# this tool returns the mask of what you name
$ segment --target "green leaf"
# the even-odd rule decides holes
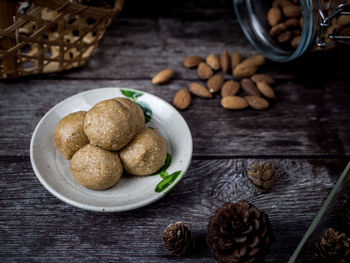
[[[153,174],[153,175],[160,174],[163,178],[162,173],[164,170],[165,172],[167,168],[168,169],[171,163],[172,159],[171,155],[168,153],[164,164],[158,171]]]
[[[136,101],[137,98],[142,96],[143,94],[144,93],[135,92],[133,96],[133,97]]]
[[[171,166],[172,156],[168,153],[164,164],[160,169],[160,171],[164,171],[169,168],[170,164]]]
[[[136,101],[137,98],[143,95],[144,94],[139,92],[123,89],[121,89],[122,94],[127,97],[132,99],[132,100]]]
[[[155,189],[155,192],[160,193],[163,191],[173,183],[181,173],[181,171],[177,171],[166,177],[159,183],[158,184]]]
[[[177,177],[181,174],[181,170],[177,171],[171,174],[170,176],[174,177],[174,179],[175,181]]]
[[[146,102],[142,101],[138,101],[137,103],[141,108],[143,111],[145,118],[145,123],[147,123],[151,120],[152,116],[152,111],[150,105]]]
[[[161,177],[161,178],[165,178],[169,176],[169,173],[168,175],[167,171],[163,170],[165,171],[162,171],[159,173]]]

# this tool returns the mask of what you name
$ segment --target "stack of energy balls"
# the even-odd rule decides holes
[[[91,108],[88,112],[80,111],[69,114],[60,120],[55,129],[54,134],[54,143],[57,149],[66,160],[71,159],[70,165],[70,169],[76,181],[85,187],[90,189],[101,190],[108,189],[117,183],[121,178],[124,169],[129,174],[140,176],[150,175],[156,172],[162,167],[165,162],[167,154],[167,146],[166,141],[156,130],[145,127],[145,119],[142,109],[134,102],[125,98],[115,98],[107,100],[101,101]]]

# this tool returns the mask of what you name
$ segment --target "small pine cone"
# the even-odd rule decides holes
[[[255,187],[257,191],[264,192],[268,191],[275,184],[275,180],[276,180],[279,173],[279,171],[275,169],[274,165],[267,162],[259,162],[251,165],[251,166],[247,173],[248,177],[252,183]]]
[[[258,208],[244,200],[242,200],[236,203],[225,203],[222,207],[217,209],[214,214],[209,220],[207,242],[208,246],[212,248],[214,253],[214,258],[220,263],[261,262],[269,246],[273,239],[272,229],[267,214],[258,210]]]
[[[187,226],[181,222],[175,222],[177,223],[168,225],[166,229],[164,230],[162,239],[164,248],[174,255],[180,256],[184,254],[189,251],[192,247],[192,236],[191,232]]]
[[[343,203],[343,208],[344,218],[346,229],[349,235],[350,233],[350,198],[346,199],[345,199]]]
[[[347,237],[345,233],[340,233],[332,228],[328,228],[325,232],[323,236],[316,244],[316,252],[317,256],[325,262],[333,262],[342,263],[349,262],[350,256],[350,238]]]

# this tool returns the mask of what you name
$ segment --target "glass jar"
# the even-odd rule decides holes
[[[287,62],[295,59],[310,51],[329,49],[335,47],[338,43],[350,44],[350,24],[345,25],[339,31],[338,19],[341,15],[348,22],[350,18],[350,0],[337,1],[326,0],[300,0],[301,16],[302,20],[300,22],[301,27],[299,41],[295,48],[287,48],[279,43],[276,39],[270,36],[271,32],[271,26],[268,20],[267,15],[274,1],[260,0],[233,0],[236,15],[243,31],[250,43],[262,54],[269,59],[280,62]],[[290,0],[291,3],[300,2]],[[285,0],[276,0],[279,1],[287,1]]]

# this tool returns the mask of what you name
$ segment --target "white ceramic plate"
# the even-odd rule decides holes
[[[94,211],[107,212],[115,212],[131,210],[147,205],[161,198],[181,180],[189,166],[192,154],[192,139],[190,131],[185,121],[175,108],[163,100],[146,92],[120,88],[103,88],[83,92],[68,98],[58,104],[48,111],[40,121],[35,129],[31,139],[30,152],[31,163],[36,176],[46,189],[58,198],[67,203],[80,208]],[[157,129],[167,142],[168,148],[168,162],[171,155],[171,164],[156,175],[143,177],[125,176],[112,188],[102,191],[90,190],[82,186],[75,181],[69,169],[70,161],[63,158],[55,148],[53,141],[54,129],[61,118],[70,113],[81,110],[88,110],[97,103],[106,99],[110,99],[116,97],[128,97],[142,106],[146,117],[149,121],[146,126]]]

